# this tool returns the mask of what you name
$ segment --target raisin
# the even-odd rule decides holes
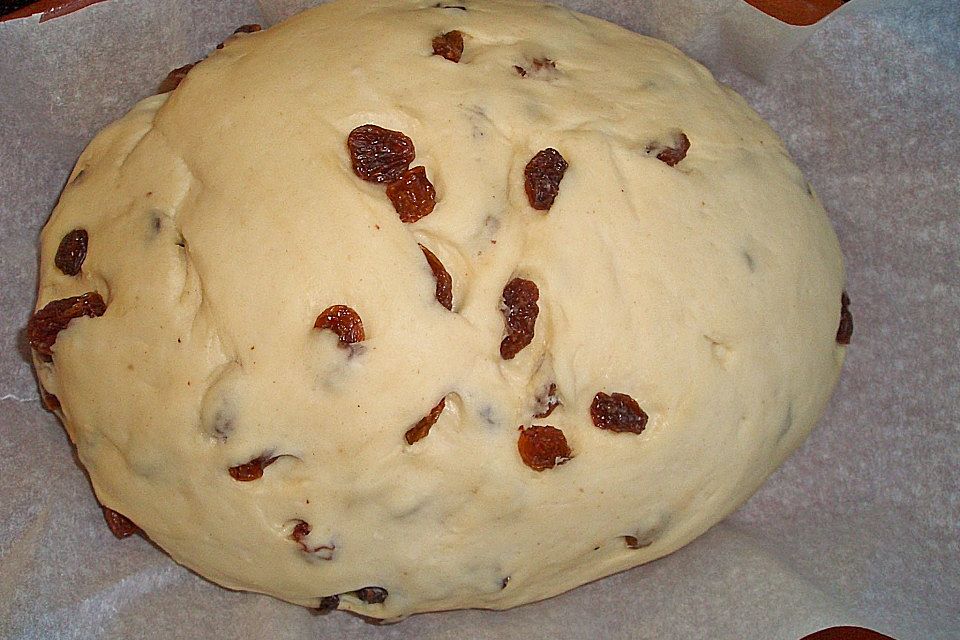
[[[386,589],[379,587],[365,587],[352,592],[360,600],[368,604],[379,604],[384,602],[388,596],[388,593]]]
[[[503,359],[512,359],[532,341],[537,317],[539,313],[537,302],[539,298],[539,291],[537,285],[531,281],[520,278],[513,278],[504,288],[502,296],[502,309],[505,317],[506,335],[503,339],[500,346],[500,352]]]
[[[318,606],[310,610],[314,615],[322,615],[338,609],[340,600],[338,595],[327,596],[321,597]]]
[[[412,140],[401,132],[390,130],[367,123],[352,130],[347,139],[347,145],[351,155],[353,169],[356,175],[367,182],[388,183],[398,180],[408,168],[415,156],[415,148]]]
[[[74,229],[68,233],[62,238],[55,256],[55,265],[65,274],[69,276],[74,276],[79,273],[86,256],[88,244],[88,232],[84,229]]]
[[[42,355],[47,356],[52,356],[52,348],[60,331],[66,328],[70,321],[83,316],[92,317],[102,316],[106,310],[106,305],[98,292],[89,292],[84,294],[50,302],[40,310],[35,312],[28,323],[27,330],[28,340],[32,348]]]
[[[61,404],[57,396],[41,388],[42,400],[43,404],[48,411],[54,412],[61,409]]]
[[[537,471],[555,467],[571,459],[572,455],[563,432],[555,427],[546,426],[532,426],[525,429],[521,426],[518,444],[518,448],[522,461],[531,468]]]
[[[657,526],[648,529],[644,532],[639,534],[639,536],[629,535],[622,536],[627,547],[633,550],[642,549],[648,547],[653,544],[662,533],[666,522],[662,519]]]
[[[847,345],[850,343],[853,331],[853,317],[849,310],[850,298],[844,290],[841,296],[841,302],[840,321],[836,336],[836,342],[842,345]]]
[[[317,318],[315,322],[315,328],[323,330],[328,329],[334,332],[339,337],[339,346],[346,348],[350,344],[363,341],[365,337],[362,321],[358,314],[350,307],[343,305],[334,305],[324,310]]]
[[[460,61],[464,47],[463,35],[460,31],[454,30],[432,38],[432,45],[434,54],[442,57],[452,62],[457,63]]]
[[[535,71],[541,71],[545,69],[552,70],[556,69],[556,62],[550,59],[546,58],[535,58],[532,62]]]
[[[559,192],[559,186],[567,168],[568,164],[559,152],[551,147],[539,152],[529,161],[524,170],[525,182],[525,190],[531,207],[537,210],[549,210],[553,204]]]
[[[388,184],[386,193],[400,217],[401,221],[405,223],[412,223],[429,214],[433,211],[436,201],[436,193],[434,187],[427,177],[424,167],[418,166],[404,172],[399,179]]]
[[[674,166],[684,159],[690,147],[690,141],[684,133],[680,133],[673,146],[665,148],[657,154],[657,158],[669,166]]]
[[[428,249],[424,245],[420,244],[419,245],[432,271],[436,281],[435,296],[438,302],[448,310],[452,310],[452,278],[438,258]]]
[[[626,545],[629,549],[634,550],[642,549],[651,545],[654,539],[640,541],[637,537],[628,535],[623,537]]]
[[[405,433],[405,439],[407,443],[411,445],[427,436],[431,428],[437,421],[445,406],[445,399],[441,399],[439,403],[424,417]]]
[[[245,34],[258,32],[262,30],[261,25],[254,23],[250,24],[242,25],[236,29],[232,34],[235,35],[243,33]],[[223,48],[226,42],[220,42],[216,47],[218,50]]]
[[[531,71],[534,73],[538,73],[545,70],[552,71],[556,69],[556,62],[548,58],[536,58],[532,60],[532,66]],[[528,71],[523,67],[518,65],[514,65],[514,69],[521,77],[525,77],[528,75]]]
[[[616,432],[628,432],[638,434],[642,433],[648,421],[648,416],[634,399],[628,395],[620,393],[607,394],[599,391],[593,399],[590,409],[591,418],[595,426],[599,428]]]
[[[310,547],[305,540],[309,535],[312,529],[310,524],[302,520],[298,520],[289,537],[300,546],[301,550],[305,553],[316,554],[322,559],[327,560],[332,560],[335,549],[335,545],[320,545],[316,547]]]
[[[178,87],[179,85],[196,63],[191,63],[177,68],[170,72],[158,87],[157,92],[160,94],[172,91]]]
[[[139,527],[126,517],[118,512],[106,507],[102,507],[104,517],[109,528],[113,534],[118,539],[123,539],[140,532]]]
[[[289,537],[303,546],[304,545],[303,540],[308,536],[312,529],[308,522],[298,520]]]
[[[235,480],[242,482],[246,482],[260,479],[263,475],[264,469],[276,461],[279,457],[270,457],[264,454],[243,464],[228,468],[230,476]]]
[[[545,418],[551,415],[555,408],[561,404],[559,399],[556,394],[557,387],[555,383],[551,383],[545,394],[541,393],[536,396],[537,405],[544,408],[541,412],[534,414],[533,418]]]

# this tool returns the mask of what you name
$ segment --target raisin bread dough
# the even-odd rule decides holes
[[[83,153],[42,236],[39,305],[90,291],[101,294],[107,311],[74,319],[36,365],[43,388],[60,399],[62,418],[101,503],[129,518],[177,561],[226,587],[260,592],[307,606],[337,607],[381,619],[462,607],[504,608],[542,599],[677,550],[737,508],[808,434],[832,393],[845,353],[836,340],[844,273],[838,243],[821,205],[773,131],[734,93],[673,47],[590,17],[524,0],[341,0],[315,8],[263,32],[237,36],[196,66],[173,92],[148,98],[98,135]],[[436,193],[436,209],[412,224],[403,224],[380,183],[361,180],[352,168],[346,136],[367,123],[408,135]],[[534,336],[511,360],[500,356],[505,330],[504,288],[514,277],[529,280],[539,288]],[[549,210],[534,209],[525,192],[525,166],[542,149],[556,149],[569,165]],[[649,417],[641,433],[597,428],[590,409],[598,392],[629,395]],[[520,456],[517,440],[534,424],[562,431],[569,449],[537,470]],[[332,305],[346,305],[362,319],[364,339],[349,344],[314,323]],[[69,276],[54,264],[60,240],[77,228],[88,231],[89,245],[80,273]],[[452,310],[437,301],[435,276],[418,244],[430,249],[452,278]],[[456,29],[464,35],[460,62],[433,53],[432,39]],[[443,409],[426,435],[410,444],[404,436],[444,400]],[[675,147],[683,134],[691,146],[678,162]]]

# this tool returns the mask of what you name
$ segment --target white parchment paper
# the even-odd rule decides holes
[[[37,237],[79,152],[96,132],[152,91],[170,69],[195,61],[243,23],[270,24],[314,2],[307,0],[112,0],[42,24],[34,17],[0,24],[0,542],[0,637],[23,639],[78,638],[230,638],[523,639],[552,638],[793,640],[826,626],[859,623],[904,640],[960,639],[960,130],[960,4],[954,0],[854,0],[815,27],[788,27],[736,0],[572,0],[561,3],[677,44],[744,95],[781,135],[826,205],[843,246],[856,329],[840,386],[822,422],[803,448],[738,512],[694,543],[666,558],[545,601],[506,612],[467,611],[420,615],[393,626],[376,626],[342,613],[319,617],[268,597],[226,591],[186,571],[142,538],[113,539],[60,425],[40,404],[21,335],[35,300]]]

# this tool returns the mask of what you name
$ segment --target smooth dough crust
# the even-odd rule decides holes
[[[673,47],[587,16],[525,0],[459,0],[446,8],[433,0],[342,0],[318,7],[262,32],[236,37],[195,67],[175,91],[146,99],[95,138],[82,155],[42,236],[39,306],[94,290],[107,302],[103,316],[78,318],[58,335],[51,361],[36,359],[40,382],[63,404],[60,413],[102,504],[127,516],[178,562],[229,588],[257,591],[314,608],[339,593],[339,608],[389,620],[424,611],[471,607],[501,609],[540,599],[673,552],[742,504],[810,431],[826,403],[840,371],[844,349],[836,341],[843,273],[838,243],[823,209],[774,132],[737,96]],[[406,134],[436,191],[436,208],[414,224],[403,224],[380,185],[356,177],[345,141],[352,129],[367,122]],[[512,360],[501,357],[503,287],[514,278],[530,279],[540,290],[534,338]],[[524,191],[524,167],[539,150],[555,148],[569,164],[551,209],[533,210]],[[641,434],[599,429],[589,411],[597,392],[627,394],[650,416]],[[571,454],[541,472],[524,464],[518,450],[519,428],[550,424],[564,434]],[[364,340],[348,345],[313,323],[331,305],[347,305],[363,319]],[[53,264],[60,239],[78,227],[89,232],[89,246],[80,274],[68,277]],[[432,251],[452,277],[452,310],[437,302],[434,275],[418,243]],[[432,39],[454,30],[463,32],[464,48],[459,63],[432,53]],[[691,148],[674,167],[656,156],[683,132]],[[444,406],[426,435],[410,444],[404,435],[444,399]],[[274,458],[258,479],[237,480],[230,468]],[[543,419],[545,388],[560,402]]]

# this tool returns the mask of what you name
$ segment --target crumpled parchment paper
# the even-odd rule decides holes
[[[226,591],[179,567],[142,537],[117,542],[109,532],[65,434],[54,416],[42,410],[21,335],[35,300],[37,237],[80,151],[96,132],[152,91],[170,69],[200,58],[242,23],[271,24],[314,2],[307,0],[112,0],[42,24],[34,17],[0,24],[0,475],[0,636],[7,638],[316,638],[523,639],[546,638],[794,640],[825,626],[860,623],[903,640],[960,638],[960,143],[960,4],[953,0],[854,0],[813,27],[788,27],[737,0],[569,0],[564,4],[670,41],[702,61],[743,95],[779,132],[826,205],[842,243],[856,329],[841,382],[824,418],[810,439],[742,509],[695,542],[671,556],[542,602],[505,612],[467,611],[420,615],[393,626],[375,626],[346,614],[313,617],[304,610],[263,596]]]

